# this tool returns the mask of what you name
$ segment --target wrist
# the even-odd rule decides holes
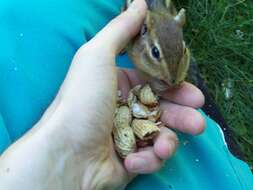
[[[69,114],[55,111],[53,117],[48,122],[46,126],[44,125],[40,132],[42,139],[47,139],[47,147],[50,155],[56,155],[52,159],[56,163],[56,167],[60,171],[59,176],[63,173],[68,175],[64,181],[66,185],[70,183],[73,188],[73,181],[75,181],[84,189],[107,189],[104,187],[110,187],[111,190],[116,189],[120,186],[122,190],[128,181],[127,176],[120,160],[116,154],[113,143],[112,138],[109,138],[105,144],[98,144],[94,146],[94,142],[88,142],[86,137],[80,134],[83,132],[76,133],[79,127],[75,124],[75,128],[70,124],[69,119],[73,120],[73,118],[68,116]],[[58,110],[67,110],[62,108]],[[75,131],[72,131],[73,127]]]
[[[87,117],[84,121],[80,121],[74,118],[83,118],[83,116],[78,115],[79,112],[73,115],[73,108],[69,107],[68,104],[60,103],[49,121],[48,127],[46,130],[46,138],[50,140],[48,141],[51,153],[59,151],[60,157],[58,162],[71,166],[71,171],[67,170],[63,173],[71,173],[72,177],[76,175],[81,176],[78,179],[79,183],[83,189],[106,189],[108,186],[110,190],[117,189],[123,189],[129,181],[129,177],[122,165],[122,161],[118,157],[114,149],[114,146],[110,132],[110,128],[108,128],[104,124],[100,130],[105,129],[107,130],[102,134],[98,127],[96,131],[93,131],[95,125],[102,125],[99,123],[88,123]],[[61,160],[63,158],[67,158],[69,159]],[[83,122],[87,125],[82,125]]]
[[[74,189],[98,189],[123,189],[128,182],[128,178],[124,169],[114,150],[112,139],[110,135],[105,142],[100,142],[92,141],[93,136],[85,138],[82,134],[86,132],[81,128],[84,126],[79,126],[72,123],[73,119],[63,112],[57,110],[66,110],[59,107],[50,107],[38,124],[23,137],[10,147],[0,158],[0,187],[11,190],[22,189],[47,189],[51,190]]]
[[[50,121],[39,122],[33,129],[7,149],[0,158],[0,189],[7,189],[11,190],[22,189],[47,189],[51,190],[74,189],[78,189],[81,182],[81,176],[77,174],[83,166],[75,164],[74,151],[68,147],[68,143],[62,143],[60,139],[61,135],[54,134],[56,128],[57,128],[50,118]]]

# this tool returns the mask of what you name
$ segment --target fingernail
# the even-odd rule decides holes
[[[173,155],[176,151],[178,145],[176,141],[170,143],[170,147],[171,155]]]
[[[145,170],[145,168],[146,168],[148,164],[147,161],[142,158],[135,158],[135,160],[134,158],[130,164],[130,168],[128,168],[132,171],[130,172],[139,172]]]

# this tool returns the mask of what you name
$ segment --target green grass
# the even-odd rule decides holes
[[[187,24],[185,30],[185,38],[190,48],[193,55],[196,59],[204,79],[215,101],[219,107],[226,121],[232,129],[236,140],[239,144],[245,156],[246,160],[253,170],[253,0],[194,0],[176,0],[177,6],[186,8],[187,12]],[[232,98],[225,98],[225,87],[229,82],[232,86]]]

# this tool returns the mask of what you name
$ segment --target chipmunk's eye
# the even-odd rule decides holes
[[[143,24],[141,31],[141,35],[145,35],[147,32],[147,25],[145,24]]]
[[[160,59],[160,53],[159,49],[155,46],[151,49],[151,53],[153,57],[153,58],[158,59]]]

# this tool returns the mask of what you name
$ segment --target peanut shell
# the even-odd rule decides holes
[[[132,116],[129,108],[127,107],[129,106],[120,106],[118,109],[117,107],[114,118],[114,123],[115,127],[122,127],[130,125],[130,124],[132,120]]]
[[[132,93],[137,96],[138,96],[142,87],[141,85],[136,85],[132,90],[131,88]]]
[[[154,106],[158,105],[158,99],[155,95],[151,89],[151,88],[147,83],[140,91],[139,96],[138,96],[142,104],[143,103],[145,105],[150,106]]]
[[[160,112],[162,111],[158,108],[154,110],[149,113],[148,120],[152,121],[153,122],[157,122],[160,118],[162,112]]]
[[[129,91],[127,102],[128,102],[128,106],[131,108],[133,105],[133,104],[137,103],[137,98],[133,93],[132,91]]]
[[[139,103],[134,103],[131,108],[131,111],[132,113],[135,118],[148,118],[150,116],[150,112],[148,108],[149,107],[147,107],[144,105],[138,102]]]
[[[113,133],[115,145],[115,148],[118,153],[121,156],[119,157],[125,158],[128,154],[133,153],[136,151],[136,142],[134,134],[132,128],[129,126],[125,126],[123,127],[114,127],[113,129]]]
[[[131,126],[132,126],[133,131],[136,136],[142,140],[144,140],[147,136],[155,134],[159,132],[160,130],[154,122],[148,120],[138,119],[134,119]]]

